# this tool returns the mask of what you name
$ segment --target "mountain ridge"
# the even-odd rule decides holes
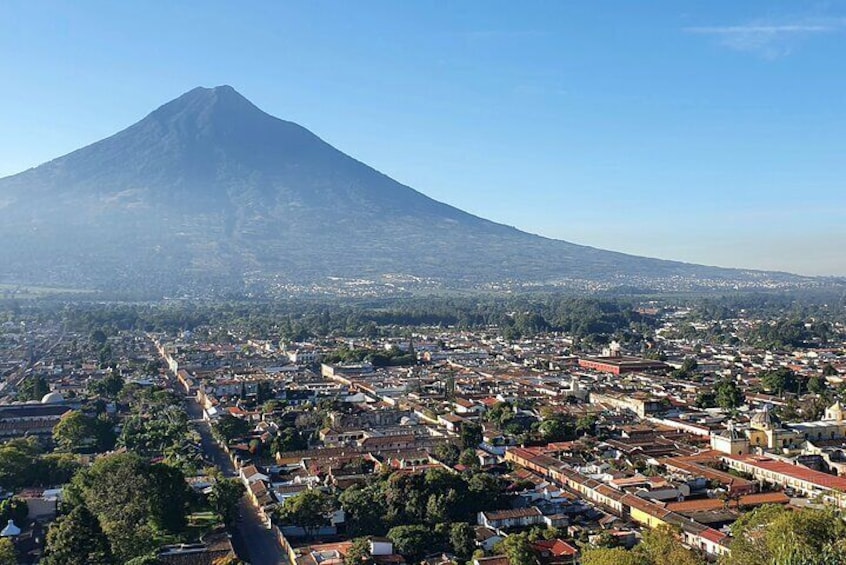
[[[810,280],[794,275],[712,267],[640,257],[543,237],[487,220],[431,198],[340,151],[298,124],[269,115],[228,85],[196,88],[162,105],[125,130],[31,169],[0,180],[0,208],[8,219],[0,229],[0,259],[12,267],[6,278],[25,280],[44,278],[51,283],[154,288],[171,291],[168,280],[180,279],[179,287],[261,291],[293,281],[300,285],[335,278],[403,276],[426,279],[428,284],[467,288],[504,283],[526,285],[639,286],[695,286],[701,282],[750,284],[763,281]]]

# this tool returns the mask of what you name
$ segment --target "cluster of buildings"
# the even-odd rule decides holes
[[[419,327],[409,338],[327,338],[289,344],[275,336],[254,338],[232,332],[223,344],[198,331],[175,335],[126,332],[107,338],[116,363],[143,366],[161,361],[167,370],[138,374],[139,385],[174,387],[199,404],[204,419],[215,425],[232,418],[245,422],[244,433],[224,443],[251,498],[269,527],[276,527],[290,561],[305,565],[341,563],[354,542],[346,535],[344,511],[334,511],[315,535],[326,543],[316,543],[301,525],[276,522],[277,509],[291,498],[313,488],[336,494],[386,472],[419,473],[436,468],[460,474],[474,468],[502,477],[509,486],[508,503],[476,517],[477,565],[506,565],[495,548],[506,536],[533,528],[555,529],[555,539],[535,542],[545,564],[576,563],[584,548],[601,538],[630,548],[643,530],[667,525],[680,532],[680,541],[714,559],[731,550],[730,526],[748,509],[767,504],[803,506],[829,503],[846,509],[846,411],[838,399],[846,368],[843,344],[826,344],[787,352],[758,349],[739,338],[712,342],[686,337],[702,330],[678,312],[664,317],[662,327],[634,350],[612,342],[602,351],[581,351],[575,337],[551,333],[511,342],[500,337],[494,327],[479,331]],[[81,399],[90,385],[110,373],[91,353],[75,356],[68,345],[70,337],[53,329],[40,336],[6,326],[5,342],[13,345],[0,360],[7,397],[0,404],[0,437],[48,434],[57,421]],[[761,374],[781,367],[800,380],[818,379],[824,390],[798,393],[767,390]],[[47,376],[51,390],[37,401],[17,402],[14,393],[22,378],[39,374]],[[704,393],[728,381],[743,393],[739,403],[721,407],[701,402]],[[399,565],[405,561],[388,539],[370,536],[370,551],[376,563]],[[759,321],[739,319],[722,322],[736,336]],[[450,556],[431,556],[431,564],[450,560]],[[400,355],[412,362],[390,365]]]

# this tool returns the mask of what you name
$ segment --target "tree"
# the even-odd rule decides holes
[[[364,486],[354,485],[343,491],[339,497],[339,501],[346,516],[347,530],[354,535],[376,534],[383,535],[386,528],[385,522],[388,511],[385,494],[380,483]]]
[[[250,432],[251,428],[250,424],[246,420],[224,413],[212,427],[216,436],[225,443],[229,443],[235,439],[243,436]]]
[[[494,551],[507,556],[510,565],[539,565],[538,557],[530,541],[527,533],[509,535],[495,546]]]
[[[0,501],[0,524],[4,525],[10,520],[14,521],[16,525],[20,526],[24,524],[28,515],[28,507],[26,501],[14,497]]]
[[[476,473],[472,475],[467,484],[467,489],[473,502],[471,510],[472,516],[481,511],[488,511],[502,508],[505,502],[504,492],[506,485],[505,481],[498,477],[488,473]]]
[[[79,411],[71,411],[65,414],[53,430],[53,439],[62,450],[70,452],[99,452],[113,448],[116,438],[112,424],[106,420],[91,417]]]
[[[541,422],[539,430],[544,440],[550,442],[568,440],[574,438],[574,428],[571,421],[565,416],[560,414],[555,414]]]
[[[244,485],[236,479],[224,479],[220,478],[215,483],[209,496],[209,501],[213,510],[220,515],[225,524],[229,526],[234,523],[238,516],[238,505],[245,491]]]
[[[307,536],[312,537],[318,530],[329,522],[330,515],[335,509],[335,499],[318,489],[309,489],[285,500],[279,512],[280,518],[288,524],[302,527],[305,531]]]
[[[388,531],[387,536],[394,544],[395,551],[412,561],[417,561],[430,551],[435,541],[433,533],[429,527],[421,525],[403,525],[392,528]]]
[[[185,518],[186,509],[180,494],[178,479],[182,475],[179,471],[156,469],[145,460],[133,453],[119,453],[97,459],[90,467],[77,473],[65,491],[67,503],[73,506],[83,504],[96,516],[111,545],[112,551],[116,558],[122,562],[147,553],[156,547],[156,533],[162,531],[175,534]],[[182,514],[182,517],[165,517],[167,513]],[[171,497],[177,498],[171,503]]]
[[[272,442],[272,451],[275,453],[303,450],[308,448],[308,439],[295,427],[290,426],[281,429]]]
[[[681,366],[681,371],[689,375],[696,371],[698,367],[698,363],[695,357],[686,357],[683,362]]]
[[[775,394],[780,396],[787,392],[792,392],[798,394],[802,393],[802,381],[796,378],[795,374],[792,370],[785,367],[779,367],[778,369],[766,371],[761,373],[760,378],[762,383],[766,389]]]
[[[717,406],[717,398],[715,392],[711,390],[703,390],[698,393],[694,402],[695,406],[702,409],[712,408]]]
[[[582,565],[650,565],[643,555],[639,552],[631,551],[621,548],[592,548],[585,551],[581,559]]]
[[[107,539],[96,516],[90,512],[86,506],[80,504],[68,514],[60,518],[51,525],[47,535],[45,551],[45,558],[41,561],[45,565],[110,565],[115,562]]]
[[[371,551],[370,542],[367,537],[361,537],[354,539],[344,558],[344,565],[369,565],[373,563]]]
[[[596,416],[592,415],[587,415],[579,418],[576,423],[576,432],[582,434],[593,434],[597,421]]]
[[[127,561],[125,565],[163,565],[163,562],[159,559],[155,553],[153,553],[146,555],[137,557]]]
[[[643,532],[643,540],[638,549],[646,556],[647,562],[653,565],[705,565],[705,561],[692,551],[684,547],[680,542],[675,532],[668,527],[660,527]]]
[[[186,482],[183,472],[178,468],[163,464],[156,464],[149,468],[150,477],[152,488],[149,494],[151,501],[151,521],[157,529],[169,532],[181,532],[187,526],[187,515],[192,493]]]
[[[478,423],[466,421],[461,424],[460,435],[462,446],[466,449],[476,449],[482,441],[482,428]]]
[[[46,378],[42,375],[26,377],[21,384],[17,392],[17,399],[21,401],[34,400],[41,400],[43,396],[50,392],[49,386]]]
[[[734,381],[729,379],[725,379],[716,386],[715,392],[717,405],[725,409],[735,409],[742,405],[745,400],[743,393]]]
[[[90,387],[91,391],[98,395],[112,399],[116,399],[120,393],[124,386],[124,381],[120,374],[116,371],[113,371],[103,379],[95,382]]]
[[[0,538],[0,565],[16,565],[19,563],[14,544],[10,538]]]
[[[846,526],[834,508],[817,509],[807,508],[795,512],[777,505],[765,505],[743,515],[732,525],[731,554],[724,559],[725,565],[750,565],[760,563],[793,563],[807,565],[843,564],[842,556],[846,555],[846,544],[844,538]],[[835,555],[841,555],[841,561],[832,560]]]
[[[809,392],[820,395],[824,394],[828,390],[828,385],[827,380],[823,377],[817,376],[813,376],[808,379],[807,388]]]
[[[475,449],[466,449],[461,452],[457,462],[466,467],[474,468],[478,468],[480,466],[479,459],[476,453]]]
[[[469,559],[476,548],[475,544],[476,540],[475,532],[474,528],[465,522],[458,522],[452,524],[449,531],[449,542],[453,551],[461,560],[465,561]]]
[[[461,450],[456,445],[446,442],[437,444],[434,448],[433,454],[436,459],[449,466],[453,466],[458,463],[459,455],[461,454]]]

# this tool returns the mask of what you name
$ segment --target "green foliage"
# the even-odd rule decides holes
[[[344,557],[344,565],[369,565],[373,563],[373,561],[370,549],[370,543],[367,537],[360,537],[355,539],[354,538],[352,545]]]
[[[109,420],[89,416],[80,411],[72,411],[65,414],[53,430],[53,438],[59,448],[65,451],[86,453],[106,451],[114,447],[116,438],[113,425]]]
[[[433,456],[446,465],[453,466],[458,463],[459,456],[461,455],[461,450],[455,445],[451,443],[445,442],[436,445],[433,451]]]
[[[471,468],[478,468],[480,465],[479,459],[476,453],[476,449],[469,448],[460,452],[458,463],[466,467]]]
[[[724,565],[749,565],[761,563],[808,565],[827,565],[831,563],[838,565],[846,564],[846,545],[844,541],[846,527],[838,511],[831,508],[821,509],[808,508],[796,511],[775,505],[766,505],[745,514],[732,525],[733,540],[730,547],[732,553],[720,562]]]
[[[352,486],[341,494],[339,500],[347,518],[347,527],[353,535],[382,534],[392,526],[415,524],[436,524],[440,522],[460,522],[473,520],[479,511],[501,508],[504,503],[505,484],[503,480],[490,474],[476,472],[460,474],[451,473],[442,469],[432,469],[423,474],[408,474],[396,473],[382,477],[365,486]]]
[[[387,528],[385,517],[388,512],[388,507],[385,497],[387,482],[378,482],[367,486],[354,485],[348,488],[339,496],[339,502],[345,512],[348,531],[354,535],[384,534]]]
[[[42,374],[35,376],[29,376],[25,378],[18,388],[17,395],[17,400],[22,401],[26,401],[35,400],[39,401],[50,391],[48,383],[46,379]]]
[[[142,556],[136,557],[127,561],[125,565],[163,565],[163,563],[157,556],[155,552],[150,554]]]
[[[824,377],[817,376],[813,376],[808,379],[807,386],[808,392],[816,394],[821,395],[825,393],[828,389],[828,383]]]
[[[702,409],[713,408],[717,406],[717,402],[716,393],[711,390],[701,390],[697,395],[694,404],[697,407]]]
[[[648,530],[643,533],[643,540],[637,549],[646,557],[646,563],[653,565],[705,565],[704,559],[698,554],[684,547],[678,539],[678,533],[666,527],[661,527],[656,529]]]
[[[336,509],[336,500],[319,489],[308,489],[286,500],[277,512],[279,519],[286,524],[302,527],[308,536],[312,536],[322,527],[328,524],[331,513]]]
[[[272,452],[274,453],[295,451],[307,449],[309,444],[306,436],[294,426],[288,426],[280,429],[278,433],[274,438],[272,442]]]
[[[585,551],[581,560],[582,565],[651,565],[640,552],[631,551],[621,548],[592,548]]]
[[[215,483],[209,496],[209,501],[213,510],[220,515],[226,525],[232,525],[237,518],[238,514],[238,505],[245,491],[244,485],[238,479],[225,479],[219,478]]]
[[[466,421],[461,424],[460,435],[462,446],[466,449],[475,449],[482,441],[482,426],[474,422]]]
[[[494,547],[494,551],[499,554],[503,554],[508,557],[509,565],[539,565],[538,555],[534,549],[527,533],[510,534]]]
[[[779,368],[762,372],[759,376],[766,389],[776,395],[782,395],[786,392],[801,394],[804,392],[804,384],[803,380],[797,378],[795,374],[792,370],[785,367],[779,367]]]
[[[405,353],[401,350],[397,348],[386,350],[360,349],[351,349],[343,347],[324,357],[323,363],[358,363],[364,361],[370,362],[374,367],[401,366],[405,366],[412,365],[416,362],[416,358],[413,352]]]
[[[223,414],[212,426],[213,433],[217,438],[226,443],[229,443],[238,438],[242,437],[250,432],[253,429],[249,422],[241,418],[238,418],[229,414]]]
[[[28,507],[26,501],[15,497],[7,499],[0,502],[0,524],[6,524],[9,520],[13,520],[17,526],[23,526],[26,522],[28,514]]]
[[[146,553],[155,548],[157,533],[179,533],[185,523],[190,492],[180,471],[163,465],[150,465],[147,461],[132,453],[122,453],[100,458],[92,466],[77,473],[66,491],[67,502],[71,505],[85,505],[97,518],[110,542],[113,553],[119,559],[126,560]]]
[[[19,563],[14,544],[10,538],[0,538],[0,565],[16,565]]]
[[[124,386],[124,381],[120,374],[116,371],[113,371],[102,379],[91,384],[90,389],[91,392],[99,396],[111,399],[116,399],[120,393]]]
[[[575,438],[575,427],[571,419],[562,414],[553,414],[549,417],[544,419],[541,423],[538,430],[543,440],[549,442],[570,440]]]
[[[147,415],[135,414],[125,419],[118,442],[122,446],[144,456],[154,457],[164,454],[169,448],[182,446],[189,433],[187,413],[177,407],[173,406],[156,412],[155,417]]]
[[[83,505],[78,505],[68,514],[60,518],[51,525],[47,535],[45,552],[46,556],[41,562],[45,565],[111,565],[117,562],[114,558],[107,538],[102,529],[97,517]]]
[[[735,409],[742,405],[745,400],[745,396],[734,380],[728,379],[724,379],[715,387],[716,401],[717,405],[725,409]]]
[[[597,547],[586,550],[582,557],[582,565],[705,565],[705,560],[698,554],[684,547],[680,542],[675,532],[667,527],[661,527],[656,529],[644,531],[642,543],[632,550],[627,550],[617,547]]]
[[[465,522],[458,522],[452,524],[449,531],[449,544],[456,556],[463,561],[469,560],[477,546],[475,544],[476,538],[474,528],[469,524]]]
[[[39,447],[35,438],[21,438],[12,440],[0,446],[0,487],[9,490],[27,487],[54,486],[68,482],[79,466],[77,458],[69,454],[55,454],[41,455]]]
[[[415,562],[422,558],[425,554],[429,553],[434,546],[439,545],[439,541],[431,528],[421,525],[402,525],[391,528],[386,535],[393,542],[395,551],[404,556],[410,561]]]

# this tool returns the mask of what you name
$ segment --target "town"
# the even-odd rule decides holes
[[[846,510],[846,330],[840,305],[819,301],[801,304],[757,299],[638,300],[564,299],[533,306],[499,303],[470,312],[464,303],[418,304],[396,313],[381,307],[312,307],[284,315],[260,305],[206,307],[189,303],[127,306],[22,302],[0,303],[0,489],[0,563],[162,563],[333,565],[382,564],[561,565],[571,563],[755,563],[804,558],[803,550],[842,563],[844,521],[831,519]],[[788,557],[778,539],[761,534],[761,527],[796,540]]]

